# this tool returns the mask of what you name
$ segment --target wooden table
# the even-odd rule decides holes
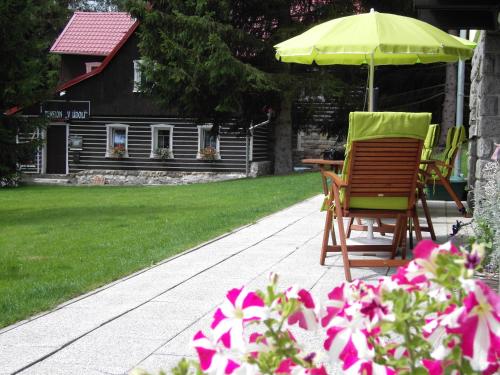
[[[342,166],[343,168],[344,160],[337,160],[315,159],[303,159],[302,162],[304,164],[314,164],[318,165],[321,172],[329,170],[333,171],[338,174]],[[328,193],[328,185],[326,179],[322,172],[322,181],[324,194],[327,195]]]

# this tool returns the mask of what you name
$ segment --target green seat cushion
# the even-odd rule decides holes
[[[350,207],[360,209],[377,209],[398,210],[402,210],[407,209],[408,205],[408,197],[350,197]]]
[[[412,138],[423,140],[426,138],[431,117],[431,113],[383,112],[351,112],[349,117],[348,146],[355,141],[385,138],[397,138],[399,137]]]

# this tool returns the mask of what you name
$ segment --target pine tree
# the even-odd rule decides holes
[[[139,31],[140,41],[139,45],[144,61],[143,69],[150,84],[144,89],[168,108],[176,108],[181,115],[193,116],[202,121],[208,121],[214,124],[213,131],[218,131],[220,125],[232,119],[238,119],[241,126],[247,126],[262,115],[262,107],[269,105],[282,112],[281,119],[275,123],[276,142],[287,142],[280,147],[284,153],[291,154],[291,134],[290,115],[291,101],[297,93],[297,89],[303,86],[304,79],[323,78],[318,75],[303,74],[305,69],[276,61],[273,45],[299,33],[314,24],[339,16],[354,13],[353,1],[341,0],[186,0],[154,1],[132,0],[127,3],[129,11],[142,22]],[[282,160],[290,160],[278,173],[291,171],[291,157],[285,156]],[[323,81],[310,87],[321,87],[326,90],[327,83]]]
[[[37,141],[19,144],[16,141],[16,136],[21,133],[31,133],[35,129],[43,125],[43,121],[9,114],[14,107],[23,108],[37,102],[50,94],[51,89],[57,81],[56,61],[48,54],[49,47],[62,26],[66,22],[67,10],[60,2],[54,0],[18,1],[0,0],[0,28],[1,32],[0,49],[2,56],[0,67],[0,186],[11,185],[15,180],[18,165],[32,158],[35,149],[38,145]]]

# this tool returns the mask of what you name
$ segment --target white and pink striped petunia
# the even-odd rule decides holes
[[[275,371],[275,374],[280,375],[278,374],[295,375],[328,375],[326,369],[322,366],[317,367],[313,368],[305,368],[296,364],[292,359],[288,358],[282,360],[278,367]]]
[[[215,312],[211,326],[214,334],[218,342],[220,341],[225,347],[243,351],[245,350],[244,325],[249,322],[262,319],[266,314],[266,309],[263,301],[257,294],[242,287],[233,289],[228,292],[225,300]]]
[[[315,330],[318,326],[318,319],[319,309],[312,296],[308,291],[304,289],[300,289],[296,287],[292,287],[285,292],[285,296],[290,299],[296,299],[300,304],[297,310],[289,316],[288,320],[288,324],[291,325],[298,323],[299,327],[306,330]]]
[[[344,310],[346,314],[336,316],[330,321],[326,332],[327,337],[323,344],[324,348],[328,351],[334,361],[340,360],[343,361],[348,357],[353,355],[357,358],[366,359],[372,359],[374,354],[373,348],[368,344],[368,332],[366,331],[367,319],[359,310],[361,306],[352,306]]]
[[[392,375],[396,374],[396,371],[390,367],[383,365],[378,364],[370,360],[363,359],[357,358],[355,356],[351,356],[345,359],[343,368],[344,372],[343,373],[347,375],[360,375],[358,374],[367,375]]]
[[[202,331],[198,331],[193,338],[192,345],[197,352],[201,369],[205,374],[224,375],[228,375],[233,374],[235,370],[239,368],[240,364],[238,363],[219,348],[204,335]]]
[[[469,359],[472,368],[476,371],[484,371],[496,363],[497,367],[500,360],[500,297],[490,289],[487,285],[480,281],[475,281],[475,286],[464,299],[464,305],[465,309],[459,319],[460,327],[456,330],[461,334],[462,342],[462,351],[465,357]]]

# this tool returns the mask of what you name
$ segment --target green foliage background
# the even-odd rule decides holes
[[[39,119],[21,118],[17,116],[7,116],[5,112],[14,107],[22,108],[30,105],[49,95],[57,80],[58,68],[58,58],[49,56],[48,50],[55,37],[67,20],[68,12],[63,3],[55,0],[33,1],[29,0],[21,1],[0,0],[0,49],[2,56],[2,62],[0,66],[0,186],[10,183],[15,172],[17,163],[31,158],[34,148],[39,144],[35,141],[18,145],[16,141],[16,135],[21,132],[30,133],[44,123]]]

